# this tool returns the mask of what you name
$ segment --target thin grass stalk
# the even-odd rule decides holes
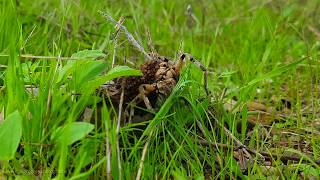
[[[144,163],[148,148],[149,144],[151,140],[151,138],[153,131],[151,131],[149,138],[144,146],[140,162],[139,167],[136,178],[136,180],[140,180],[141,178],[143,167]]]
[[[118,116],[116,132],[116,136],[117,152],[118,167],[119,171],[119,179],[121,180],[122,178],[122,172],[121,163],[120,150],[119,139],[120,139],[119,137],[121,122],[122,113],[124,97],[124,88],[126,81],[124,78],[122,81],[121,89],[121,93],[119,107]]]

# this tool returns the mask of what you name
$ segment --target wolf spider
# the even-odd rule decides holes
[[[124,114],[129,117],[129,122],[131,122],[132,117],[135,115],[134,106],[145,106],[150,112],[155,112],[154,108],[161,105],[165,99],[165,98],[169,96],[171,92],[176,85],[179,79],[180,74],[186,59],[188,59],[202,70],[204,74],[204,89],[207,94],[209,94],[207,86],[208,71],[200,62],[196,60],[189,54],[184,53],[180,56],[178,61],[174,62],[165,57],[160,56],[155,54],[150,54],[153,60],[147,61],[140,66],[143,75],[139,77],[126,77],[115,79],[111,85],[110,83],[104,88],[105,95],[111,99],[112,103],[119,104],[120,102],[121,93],[122,87],[124,93],[123,104],[125,107]]]

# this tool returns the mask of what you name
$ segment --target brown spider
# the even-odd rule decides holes
[[[179,76],[185,62],[186,57],[203,71],[204,75],[204,88],[206,93],[208,94],[207,83],[207,79],[208,73],[205,67],[200,62],[196,60],[190,55],[186,53],[182,54],[177,62],[173,62],[165,57],[153,54],[150,54],[153,60],[149,60],[144,63],[140,66],[143,76],[137,77],[129,77],[119,78],[112,81],[112,83],[107,84],[102,90],[106,96],[110,97],[112,103],[118,104],[120,103],[121,89],[124,88],[124,95],[123,104],[125,108],[125,114],[129,117],[129,121],[131,121],[131,118],[134,114],[134,110],[133,105],[144,106],[150,111],[155,112],[154,108],[160,106],[164,102],[165,98],[169,96],[171,92],[179,80]]]
[[[141,65],[140,69],[143,75],[139,77],[124,77],[115,79],[102,86],[99,90],[103,94],[109,99],[110,98],[112,104],[119,105],[119,113],[124,120],[128,114],[129,116],[129,123],[132,116],[137,114],[134,111],[134,106],[143,107],[154,113],[154,108],[159,108],[167,97],[169,96],[179,80],[180,73],[182,69],[186,59],[188,59],[200,68],[204,74],[204,88],[206,93],[208,94],[207,83],[207,79],[208,73],[205,67],[198,61],[194,59],[191,55],[184,53],[180,56],[178,61],[174,62],[165,57],[159,56],[156,52],[152,42],[149,30],[147,28],[148,45],[152,53],[147,53],[144,49],[123,24],[124,18],[120,18],[118,22],[111,17],[108,13],[100,12],[109,22],[114,23],[116,28],[115,37],[111,38],[117,41],[117,36],[119,32],[123,32],[131,44],[147,58],[146,62]],[[142,117],[146,114],[143,110]],[[124,106],[124,111],[121,110]]]

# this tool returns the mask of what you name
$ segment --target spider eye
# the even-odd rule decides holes
[[[166,63],[163,62],[158,65],[161,67],[167,67],[167,63]]]
[[[180,56],[181,61],[182,60],[186,58],[184,57],[187,55],[183,54]]]

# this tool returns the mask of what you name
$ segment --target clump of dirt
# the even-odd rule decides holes
[[[140,66],[140,67],[141,72],[142,70],[143,76],[139,77],[133,77],[135,76],[119,78],[114,80],[115,81],[114,88],[118,90],[114,95],[110,96],[111,100],[116,104],[119,104],[120,102],[121,90],[122,82],[125,81],[124,90],[124,99],[123,104],[126,104],[131,102],[139,93],[139,86],[142,84],[150,84],[155,83],[155,74],[159,68],[159,63],[160,65],[161,61],[156,59],[157,60],[147,61],[141,65]]]

